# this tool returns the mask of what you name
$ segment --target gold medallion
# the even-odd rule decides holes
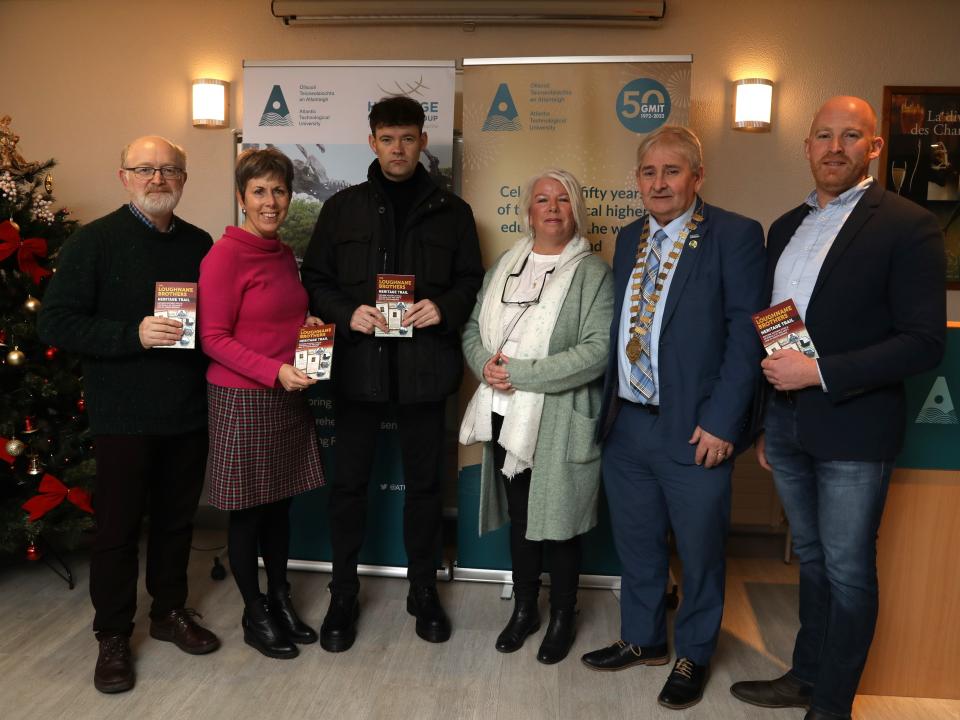
[[[641,344],[639,340],[636,336],[632,336],[626,346],[626,355],[631,364],[635,363],[640,356],[641,352]]]

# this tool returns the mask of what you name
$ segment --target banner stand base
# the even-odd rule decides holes
[[[367,564],[358,564],[358,574],[364,576],[390,577],[407,578],[407,566],[386,566]],[[322,573],[332,573],[332,561],[316,561],[293,559],[289,559],[287,565],[288,569]],[[445,560],[441,568],[437,568],[437,580],[447,582],[451,581],[453,577],[451,565]],[[262,558],[258,556],[258,566],[262,568],[263,564]]]
[[[453,580],[458,581],[497,583],[507,586],[509,590],[505,587],[501,596],[508,600],[512,593],[512,570],[506,570],[461,568],[457,565],[453,571]],[[619,590],[621,583],[621,576],[580,574],[579,588]],[[549,574],[544,574],[541,581],[545,585],[549,585]],[[511,593],[504,596],[507,592]]]

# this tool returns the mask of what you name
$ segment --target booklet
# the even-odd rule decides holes
[[[781,349],[793,349],[811,358],[818,358],[817,352],[808,331],[800,316],[796,306],[792,298],[754,314],[752,319],[768,356]]]
[[[300,328],[295,353],[294,367],[304,372],[310,377],[317,380],[329,380],[331,372],[335,333],[335,323],[313,326],[304,326]]]
[[[377,274],[377,289],[376,306],[386,319],[389,331],[385,333],[378,328],[375,329],[375,337],[411,337],[413,333],[413,326],[403,327],[401,323],[407,311],[414,303],[414,275],[384,274]]]
[[[197,292],[197,282],[156,282],[155,289],[154,316],[168,318],[180,321],[183,327],[183,334],[179,341],[173,345],[161,346],[156,347],[191,349],[196,348]]]

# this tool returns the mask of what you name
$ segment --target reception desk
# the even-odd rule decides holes
[[[878,570],[880,586],[880,611],[875,637],[859,689],[863,694],[960,699],[960,424],[953,402],[960,402],[960,328],[949,327],[947,354],[940,368],[908,381],[908,416],[906,444],[892,478],[878,540]]]

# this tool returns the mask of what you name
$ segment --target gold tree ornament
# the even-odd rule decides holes
[[[23,365],[26,361],[26,355],[16,346],[6,354],[6,361],[8,365],[15,367]]]
[[[36,298],[29,294],[28,297],[24,303],[24,307],[27,311],[37,313],[41,306],[41,302]]]
[[[5,449],[8,454],[13,457],[17,457],[21,455],[26,447],[25,443],[15,437],[6,442]]]
[[[49,173],[45,176],[43,184],[45,191],[49,194],[51,194],[53,190],[53,176]]]

